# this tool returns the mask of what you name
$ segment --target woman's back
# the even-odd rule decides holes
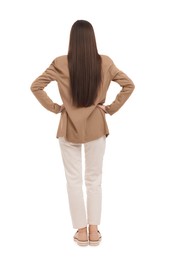
[[[97,92],[97,96],[93,105],[86,107],[79,107],[75,106],[72,102],[72,96],[70,84],[70,79],[68,61],[67,55],[61,56],[55,59],[46,71],[38,78],[34,81],[31,88],[33,92],[41,103],[44,104],[46,103],[46,108],[54,112],[54,107],[51,107],[51,103],[46,102],[47,100],[47,96],[42,94],[42,89],[51,81],[56,81],[58,84],[59,90],[63,103],[65,109],[62,112],[62,113],[57,133],[57,137],[64,136],[68,141],[78,143],[82,143],[86,142],[91,141],[103,135],[107,136],[109,132],[105,117],[105,113],[98,105],[104,103],[106,98],[107,91],[111,81],[115,81],[123,87],[123,91],[119,93],[116,100],[114,101],[112,105],[106,107],[108,113],[112,114],[116,112],[124,103],[133,91],[134,87],[133,82],[122,72],[116,67],[111,59],[107,56],[101,54],[101,64],[102,78]]]

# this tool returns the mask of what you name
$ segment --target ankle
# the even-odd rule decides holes
[[[87,232],[87,227],[82,228],[78,229],[78,232],[81,233]]]
[[[98,231],[98,226],[96,225],[89,225],[89,233],[93,233]]]

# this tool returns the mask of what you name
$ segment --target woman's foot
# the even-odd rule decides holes
[[[78,229],[74,236],[74,241],[80,246],[87,246],[89,244],[88,239],[87,231],[87,227],[79,229]]]
[[[89,228],[89,245],[94,246],[98,246],[100,244],[101,240],[101,235],[99,231],[98,232],[98,228],[97,225],[90,225]]]

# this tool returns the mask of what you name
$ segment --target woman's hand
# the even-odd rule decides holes
[[[105,106],[106,105],[102,105],[98,104],[97,106],[102,109],[106,114],[107,112]]]
[[[65,109],[64,105],[61,105],[59,113],[63,113],[61,112]]]

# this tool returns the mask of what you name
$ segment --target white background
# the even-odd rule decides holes
[[[168,0],[154,1],[121,0],[89,1],[64,0],[60,1],[49,0],[35,1],[8,0],[1,1],[0,8],[0,111],[0,242],[0,260],[23,260],[66,259],[98,259],[133,260],[170,259],[170,177],[169,157],[170,151],[169,128],[169,89],[170,47],[169,27],[170,21]],[[122,70],[134,81],[136,88],[133,94],[120,111],[111,117],[107,115],[110,132],[107,142],[103,173],[103,209],[100,230],[103,236],[103,243],[98,247],[94,248],[90,247],[82,248],[75,245],[71,238],[75,231],[72,227],[68,206],[65,178],[58,142],[55,137],[60,116],[49,112],[40,105],[30,91],[30,85],[50,64],[54,58],[67,53],[70,29],[72,25],[77,19],[85,19],[90,21],[94,27],[99,53],[109,55],[113,60],[118,68]],[[45,89],[55,102],[61,103],[56,84],[52,83]],[[121,89],[112,83],[109,90],[106,103],[113,101],[115,94]]]

